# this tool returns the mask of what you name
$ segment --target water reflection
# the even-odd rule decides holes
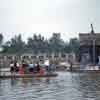
[[[59,76],[55,78],[30,78],[16,79],[12,79],[0,80],[0,100],[67,100],[65,99],[72,100],[99,100],[100,98],[100,74],[98,73],[72,73],[66,72],[64,73],[59,73]]]
[[[98,73],[86,73],[82,75],[79,75],[79,80],[73,82],[76,84],[77,84],[77,88],[80,92],[82,97],[80,98],[84,98],[88,100],[93,100],[99,98],[98,100],[100,99],[100,95],[99,97],[100,93],[100,74]]]
[[[36,85],[41,85],[42,84],[43,86],[43,83],[48,84],[50,83],[50,77],[45,77],[47,78],[20,78],[22,79],[13,78],[9,80],[10,82],[11,87],[15,86],[19,84],[24,88],[31,85],[31,86]],[[52,80],[53,80],[53,79],[52,78]]]
[[[10,82],[12,83],[10,83],[12,87],[16,85],[18,83],[18,79],[11,78]]]

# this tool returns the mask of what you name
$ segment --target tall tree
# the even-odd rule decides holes
[[[36,53],[39,52],[44,52],[45,50],[46,42],[44,38],[44,37],[39,34],[39,35],[34,34],[33,37],[34,38],[28,38],[27,47],[31,49],[32,50],[34,50],[32,51]]]
[[[1,32],[0,34],[0,45],[1,45],[3,41],[3,36]]]
[[[64,48],[64,41],[61,39],[60,34],[61,33],[53,33],[53,36],[51,37],[49,41],[50,49],[52,52],[62,52]]]
[[[22,38],[20,34],[17,36],[16,36],[13,38],[8,42],[6,42],[6,49],[8,46],[8,52],[11,53],[18,53],[22,52],[25,46],[25,42],[22,41]]]
[[[69,43],[67,42],[65,42],[64,52],[66,53],[70,53],[71,51],[71,47]]]
[[[78,39],[76,38],[71,38],[69,43],[71,50],[72,53],[73,51],[76,55],[79,54],[79,50],[80,44]]]

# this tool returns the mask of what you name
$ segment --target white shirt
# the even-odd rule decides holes
[[[11,67],[13,67],[15,65],[11,63],[10,66]]]
[[[19,67],[19,63],[17,63],[17,67]]]
[[[49,66],[49,60],[47,60],[43,63],[47,66]]]

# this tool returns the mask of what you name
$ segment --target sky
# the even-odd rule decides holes
[[[99,21],[100,16],[100,12],[99,14],[100,8],[100,0],[0,0],[0,32],[3,33],[5,40],[6,41],[18,34],[21,33],[24,40],[25,40],[29,37],[31,37],[34,33],[43,35],[44,37],[49,38],[51,37],[53,32],[60,32],[62,37],[65,41],[69,40],[69,39],[74,37],[78,37],[78,34],[81,33],[90,32],[91,30],[90,24],[92,23],[94,28],[95,32],[100,32],[100,27],[99,29],[100,23],[100,19]]]

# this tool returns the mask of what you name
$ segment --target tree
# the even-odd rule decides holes
[[[9,53],[23,53],[24,51],[26,52],[30,52],[30,50],[32,54],[32,52],[35,53],[39,53],[37,52],[45,53],[43,52],[48,53],[53,53],[51,52],[57,53],[61,52],[66,53],[74,52],[77,56],[79,53],[79,49],[80,45],[79,44],[79,40],[76,38],[71,38],[69,42],[64,42],[61,38],[60,33],[53,33],[53,35],[50,39],[46,39],[42,36],[41,35],[41,34],[38,35],[34,34],[33,37],[28,38],[27,44],[25,44],[25,43],[22,39],[21,35],[19,34],[18,36],[14,35],[16,36],[14,37],[9,41],[7,41],[3,46],[5,54],[6,52]],[[0,42],[2,45],[3,38],[2,34],[0,34]]]
[[[18,53],[22,52],[25,46],[25,42],[22,41],[22,38],[20,34],[18,36],[14,35],[16,36],[10,40],[11,41],[6,42],[5,46],[4,46],[6,49],[8,53]]]
[[[67,41],[65,44],[64,51],[64,52],[69,53],[71,52],[71,47]]]
[[[0,34],[0,45],[1,45],[3,41],[3,36],[1,32]]]
[[[72,53],[73,51],[76,55],[79,54],[79,50],[80,44],[78,39],[76,38],[71,38],[69,43],[71,50]]]
[[[45,39],[44,38],[44,37],[39,34],[39,35],[34,34],[33,37],[34,38],[28,38],[27,47],[31,49],[32,51],[36,53],[39,52],[45,52],[47,44]]]
[[[49,43],[51,52],[62,52],[64,48],[64,44],[65,45],[63,40],[61,39],[60,34],[61,33],[54,33],[52,37],[50,38]]]

